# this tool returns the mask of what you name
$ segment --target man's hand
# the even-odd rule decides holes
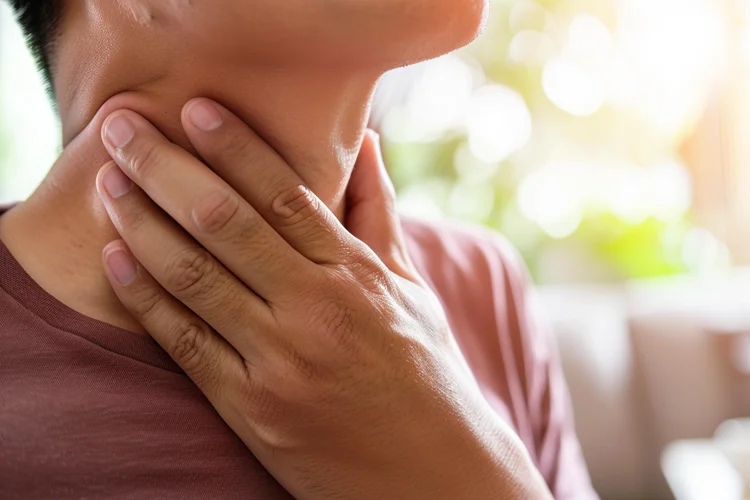
[[[466,369],[439,303],[416,272],[405,250],[393,203],[393,193],[372,135],[367,135],[349,190],[348,231],[278,155],[228,110],[206,99],[196,99],[184,107],[183,126],[198,153],[212,169],[167,140],[142,117],[127,109],[116,112],[105,122],[103,139],[114,161],[100,171],[96,184],[111,218],[123,239],[106,246],[103,257],[114,289],[124,305],[192,379],[235,433],[292,494],[303,499],[344,498],[371,499],[547,498],[549,494],[518,439],[488,407]]]

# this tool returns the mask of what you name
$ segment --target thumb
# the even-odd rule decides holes
[[[345,222],[348,231],[371,248],[391,271],[410,281],[420,280],[407,252],[401,225],[395,207],[395,189],[389,177],[382,159],[378,135],[373,130],[368,130],[363,141],[359,156],[353,170],[347,192],[347,214]]]

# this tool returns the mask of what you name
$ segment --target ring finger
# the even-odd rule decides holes
[[[136,258],[162,287],[202,318],[222,335],[243,355],[254,349],[260,333],[248,331],[247,325],[259,327],[270,325],[273,320],[267,304],[243,284],[208,252],[191,238],[126,177],[113,161],[102,168],[97,178],[97,188],[113,223]],[[226,310],[235,304],[239,305],[236,311]],[[237,327],[238,319],[245,327],[241,329]],[[253,321],[243,321],[239,318],[248,319],[249,315]]]

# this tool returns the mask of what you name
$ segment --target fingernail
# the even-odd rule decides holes
[[[118,115],[108,120],[105,124],[105,133],[110,142],[117,148],[120,149],[126,146],[133,138],[135,134],[135,130],[133,125],[127,117],[120,115]]]
[[[105,261],[112,275],[121,286],[127,286],[133,283],[137,277],[137,268],[135,263],[131,256],[123,250],[114,250],[106,254]]]
[[[102,185],[109,195],[111,197],[115,199],[122,197],[131,190],[133,183],[120,169],[117,165],[111,165],[104,173],[102,179]]]
[[[190,106],[187,113],[190,120],[198,129],[208,132],[215,130],[222,125],[223,121],[222,115],[216,105],[210,101],[202,99],[198,101],[193,102]]]

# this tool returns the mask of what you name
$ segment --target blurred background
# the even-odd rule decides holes
[[[750,426],[741,418],[750,416],[750,290],[750,169],[750,27],[750,3],[745,0],[494,0],[486,35],[463,51],[387,75],[378,93],[372,121],[383,137],[386,160],[398,190],[401,212],[427,218],[454,218],[491,227],[503,233],[522,253],[534,277],[560,349],[577,416],[577,427],[595,484],[603,499],[744,499],[750,483]],[[0,202],[23,199],[31,192],[59,153],[59,127],[33,63],[5,3],[0,3]]]

